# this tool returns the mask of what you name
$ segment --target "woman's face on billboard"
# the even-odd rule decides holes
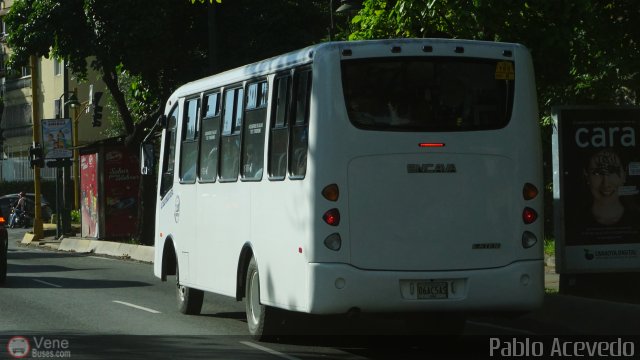
[[[603,150],[593,155],[590,160],[586,175],[588,184],[592,195],[595,201],[618,198],[618,191],[625,181],[625,174],[619,157],[612,150]]]

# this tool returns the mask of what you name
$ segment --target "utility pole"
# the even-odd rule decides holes
[[[39,90],[38,83],[38,76],[37,59],[33,54],[30,58],[31,81],[32,103],[33,141],[34,147],[41,142],[41,136],[39,108],[39,101],[38,94]],[[44,237],[41,209],[41,192],[40,167],[36,165],[34,168],[34,172],[35,214],[33,224],[33,240],[38,240]]]

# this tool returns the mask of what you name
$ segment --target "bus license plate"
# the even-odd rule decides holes
[[[420,299],[444,299],[448,298],[448,282],[416,282],[417,298]]]

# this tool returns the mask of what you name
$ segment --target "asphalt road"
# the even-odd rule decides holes
[[[243,303],[234,299],[206,293],[201,316],[186,316],[177,312],[173,277],[164,283],[153,276],[152,265],[133,261],[53,251],[17,245],[25,230],[11,229],[10,236],[8,279],[6,286],[0,289],[0,358],[10,358],[8,351],[24,351],[28,341],[28,351],[36,355],[68,356],[72,358],[91,359],[203,358],[214,359],[381,359],[424,358],[424,354],[438,348],[437,354],[455,353],[452,349],[467,346],[478,346],[477,342],[487,342],[487,335],[527,336],[545,329],[532,329],[520,324],[484,318],[467,321],[464,340],[436,337],[426,339],[406,336],[403,322],[393,318],[352,320],[341,317],[304,317],[306,329],[314,329],[313,333],[302,336],[285,336],[273,342],[256,342],[248,336]]]

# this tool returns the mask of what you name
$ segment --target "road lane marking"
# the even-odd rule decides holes
[[[159,311],[155,310],[141,306],[125,302],[116,300],[113,300],[112,302],[120,304],[131,307],[142,310],[152,313],[157,314],[162,313]]]
[[[494,324],[484,322],[467,320],[469,321],[466,321],[471,324],[488,327],[490,327],[501,330],[507,331],[513,333],[519,333],[522,335],[537,335],[535,334],[537,333],[526,330],[510,327]]]
[[[294,357],[277,351],[248,341],[241,341],[240,343],[245,345],[268,353],[278,357],[290,360],[301,360],[300,358]]]
[[[54,287],[58,288],[62,288],[62,286],[60,285],[55,284],[45,281],[37,279],[32,279],[32,280],[40,283],[43,284]]]
[[[101,259],[105,260],[116,261],[117,259],[108,258],[104,257],[96,256],[86,256],[90,258]]]

